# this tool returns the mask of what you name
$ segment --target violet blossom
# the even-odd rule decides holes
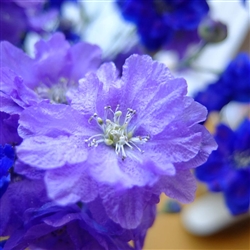
[[[22,176],[13,174],[11,183],[7,191],[2,197],[0,205],[0,210],[5,212],[0,213],[1,224],[0,227],[0,236],[10,236],[5,245],[4,249],[25,249],[23,248],[36,249],[40,248],[47,249],[138,249],[142,249],[146,233],[148,229],[152,224],[155,218],[156,213],[156,209],[155,205],[146,207],[143,214],[143,218],[139,226],[132,230],[127,230],[123,228],[118,224],[109,219],[99,198],[92,202],[87,204],[78,203],[73,205],[60,207],[48,199],[43,181],[38,179],[34,180],[25,179]],[[130,247],[127,243],[133,240],[135,248]]]
[[[126,60],[121,79],[113,63],[104,64],[96,73],[89,73],[79,83],[79,89],[73,93],[70,105],[57,104],[52,105],[42,102],[25,109],[20,116],[18,133],[24,140],[17,148],[18,159],[32,168],[44,171],[44,178],[49,197],[58,203],[64,205],[80,201],[87,203],[94,201],[99,195],[106,212],[110,219],[128,229],[134,229],[141,223],[145,207],[157,203],[161,192],[182,202],[189,202],[193,200],[196,187],[196,182],[190,170],[204,163],[209,155],[217,146],[209,132],[199,123],[205,120],[207,112],[204,107],[187,96],[187,85],[184,79],[174,77],[165,65],[152,60],[149,56],[143,56],[133,55]]]
[[[113,233],[98,224],[88,215],[86,211],[80,209],[78,206],[74,205],[67,207],[61,207],[48,203],[37,209],[30,209],[26,211],[26,216],[25,221],[11,236],[7,241],[4,247],[5,250],[26,249],[24,248],[35,249],[56,249],[60,250],[67,249],[74,249],[78,250],[83,249],[107,249],[105,250],[114,249],[122,249],[126,250],[133,249],[127,242],[119,239],[119,234],[123,233],[119,226],[113,226]]]
[[[18,117],[23,110],[28,107],[45,100],[55,103],[66,103],[70,101],[67,93],[77,88],[78,80],[88,72],[96,70],[101,62],[101,51],[97,46],[82,42],[71,46],[65,39],[61,33],[57,33],[52,36],[50,40],[46,41],[40,40],[35,46],[35,58],[31,58],[21,50],[6,42],[1,42],[1,83],[0,87],[1,109],[1,118],[0,122],[4,124],[8,123],[8,126],[3,126],[1,143],[8,143],[17,144],[21,141],[15,133]],[[13,133],[8,133],[11,127]]]
[[[184,42],[178,39],[183,31],[185,33],[191,32],[190,40],[188,40],[188,36],[184,36],[185,42],[185,48],[189,43],[200,41],[198,37],[197,28],[200,22],[207,14],[209,10],[209,6],[205,0],[193,0],[189,1],[181,0],[156,0],[152,1],[136,0],[116,0],[117,4],[119,7],[124,18],[129,21],[135,23],[139,35],[142,43],[147,49],[152,51],[160,49],[162,46],[167,48],[168,44],[172,47],[177,42],[177,49],[181,47],[180,55],[183,55],[183,47],[178,45],[179,40],[183,46]]]
[[[46,0],[33,1],[11,0],[7,1],[5,0],[1,0],[0,3],[1,6],[0,11],[0,21],[1,25],[0,36],[0,40],[4,40],[8,41],[17,46],[21,47],[26,36],[29,31],[35,31],[40,32],[45,30],[49,23],[56,21],[58,13],[54,11],[47,11],[46,13],[42,13],[44,4],[45,4]]]
[[[196,175],[199,180],[205,182],[208,186],[209,190],[215,192],[223,192],[226,204],[233,215],[235,215],[248,212],[250,205],[249,199],[250,195],[250,185],[249,187],[250,179],[250,123],[249,119],[245,119],[235,131],[232,130],[224,124],[220,124],[217,128],[215,138],[218,144],[218,150],[213,152],[208,159],[208,161],[198,168],[196,170]]]
[[[250,76],[249,78],[250,70],[250,59],[248,53],[239,53],[228,65],[223,73],[219,77],[217,81],[208,85],[205,90],[199,92],[195,95],[194,99],[199,102],[207,108],[209,112],[214,111],[219,111],[226,105],[230,102],[233,101],[244,103],[250,103]]]

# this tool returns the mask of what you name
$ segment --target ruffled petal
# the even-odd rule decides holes
[[[46,135],[52,137],[56,137],[62,135],[68,135],[77,134],[81,133],[80,137],[85,136],[89,136],[94,132],[88,122],[88,118],[84,117],[78,112],[70,107],[71,106],[61,104],[53,105],[44,101],[27,109],[23,111],[20,117],[19,123],[20,125],[18,131],[20,135],[24,138],[28,137],[32,135]],[[46,121],[46,123],[43,122]]]
[[[196,181],[193,175],[190,171],[191,170],[176,170],[176,175],[172,176],[162,176],[158,183],[155,185],[154,190],[157,194],[163,192],[168,196],[171,198],[178,200],[179,202],[186,203],[192,202],[194,200],[196,188],[197,188]]]
[[[147,203],[147,199],[149,199],[150,193],[148,193],[146,189],[142,188],[136,187],[119,192],[115,191],[115,190],[108,187],[103,187],[100,191],[101,199],[102,197],[104,207],[107,214],[113,221],[119,224],[124,228],[129,229],[133,229],[137,227],[141,222],[143,214],[145,208]]]
[[[61,167],[67,164],[74,164],[78,163],[83,162],[87,159],[88,155],[88,151],[85,144],[84,139],[80,141],[80,138],[73,136],[70,137],[66,136],[58,136],[57,139],[45,136],[35,136],[25,139],[21,145],[16,148],[17,155],[20,160],[25,163],[33,167],[41,169],[52,169],[56,168]]]
[[[59,204],[61,205],[65,205],[78,202],[79,201],[85,202],[89,202],[95,199],[97,195],[98,190],[96,182],[88,175],[88,170],[82,169],[88,167],[81,164],[73,165],[68,164],[60,168],[55,169],[46,172],[45,179],[45,183],[47,188],[48,196]]]
[[[213,137],[206,129],[206,128],[201,125],[197,124],[196,125],[192,127],[192,131],[197,132],[201,132],[202,134],[201,139],[202,137],[200,148],[196,156],[195,156],[191,159],[189,161],[173,164],[179,169],[181,169],[194,168],[199,166],[206,162],[208,158],[212,151],[216,150],[218,146]]]

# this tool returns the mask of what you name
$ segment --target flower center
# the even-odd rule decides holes
[[[250,150],[244,150],[246,151],[238,152],[236,151],[233,156],[233,158],[235,165],[237,169],[250,167]]]
[[[60,79],[59,83],[55,84],[50,87],[47,86],[43,84],[36,88],[36,90],[35,90],[40,97],[44,99],[48,99],[52,102],[50,103],[55,103],[68,104],[67,98],[66,97],[66,93],[68,90],[68,83],[66,79],[62,78],[63,79]]]
[[[118,104],[114,112],[109,105],[105,107],[105,118],[103,119],[99,117],[96,113],[90,117],[89,122],[90,122],[94,119],[102,130],[102,134],[96,134],[85,140],[89,147],[97,147],[99,143],[104,143],[109,146],[114,147],[116,154],[121,156],[123,160],[127,157],[126,153],[125,148],[133,150],[135,148],[141,153],[145,153],[139,146],[144,144],[151,138],[148,136],[133,136],[135,128],[129,129],[129,123],[136,113],[136,111],[130,108],[128,108],[123,122],[119,121],[123,113],[119,110],[119,106]],[[113,118],[109,119],[110,115]]]

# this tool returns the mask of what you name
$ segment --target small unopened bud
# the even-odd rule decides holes
[[[227,35],[227,26],[221,22],[219,21],[215,21],[210,18],[205,18],[200,24],[198,28],[198,32],[200,37],[206,42],[211,43],[217,43],[222,41],[226,39]]]

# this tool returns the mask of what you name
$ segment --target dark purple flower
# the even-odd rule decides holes
[[[67,42],[62,34],[56,32],[49,41],[39,41],[35,46],[36,50],[35,59],[31,58],[21,50],[6,42],[1,42],[1,83],[0,90],[1,106],[0,110],[3,114],[4,119],[13,120],[17,121],[16,116],[20,114],[22,110],[39,102],[45,99],[53,103],[66,103],[70,100],[67,94],[69,90],[73,91],[78,86],[78,79],[82,78],[86,73],[97,69],[101,60],[101,54],[100,49],[96,46],[81,42],[72,46]],[[11,138],[6,138],[6,141],[0,143],[17,143]],[[7,130],[11,128],[14,132],[15,123],[6,128]],[[2,134],[7,134],[3,130]],[[7,114],[12,117],[6,117]],[[2,123],[2,118],[0,121]]]
[[[231,101],[235,101],[239,102],[248,103],[250,102],[250,60],[249,56],[245,53],[240,53],[227,67],[216,82],[209,84],[205,90],[197,93],[194,99],[202,104],[207,107],[208,111],[219,111],[227,104]]]
[[[11,181],[6,191],[3,195],[1,199],[0,206],[0,222],[1,220],[0,227],[0,236],[8,236],[12,235],[14,231],[16,231],[24,223],[25,213],[26,209],[37,209],[43,205],[44,203],[49,201],[46,194],[46,190],[44,185],[43,180],[30,180],[23,177],[14,173],[11,173]]]
[[[70,249],[74,249],[78,250],[83,249],[94,249],[107,250],[111,249],[115,250],[122,249],[127,250],[132,249],[127,242],[120,239],[119,238],[123,231],[118,225],[112,228],[117,231],[109,232],[110,228],[103,227],[97,223],[90,217],[85,208],[81,209],[78,206],[74,205],[66,207],[61,207],[48,203],[37,209],[30,209],[26,211],[26,217],[24,223],[11,236],[7,241],[4,250],[13,250],[29,248],[30,249],[53,249],[57,250]]]
[[[3,145],[0,144],[0,199],[5,192],[9,184],[10,180],[10,173],[9,171],[11,167],[12,167],[14,163],[15,155],[14,150],[12,146],[7,144],[3,146]]]
[[[62,104],[52,105],[42,102],[27,109],[22,112],[20,121],[19,134],[24,140],[17,149],[18,159],[33,168],[45,171],[45,180],[49,197],[61,204],[67,204],[82,201],[86,203],[93,201],[99,193],[107,214],[115,222],[126,228],[136,228],[141,222],[144,210],[147,205],[158,202],[158,196],[162,192],[182,202],[188,202],[193,199],[196,186],[194,178],[189,170],[205,162],[208,156],[216,147],[214,140],[204,127],[197,123],[206,119],[206,109],[191,98],[186,96],[188,86],[183,78],[174,78],[170,72],[164,65],[154,61],[148,56],[133,55],[125,62],[121,79],[118,75],[115,66],[111,63],[104,64],[96,73],[89,73],[80,82],[78,92],[73,92],[71,106]]]
[[[250,179],[250,123],[249,119],[245,119],[236,131],[234,131],[222,124],[218,126],[215,138],[218,144],[218,150],[213,152],[210,156],[207,162],[200,167],[196,169],[196,175],[198,179],[206,183],[211,191],[220,191],[224,193],[226,203],[230,211],[235,215],[247,212],[249,208],[250,186],[249,187]]]
[[[156,50],[170,42],[175,35],[175,32],[188,31],[195,31],[203,17],[209,12],[209,6],[205,0],[193,0],[189,1],[183,0],[156,0],[152,1],[136,0],[117,0],[117,4],[121,11],[124,18],[129,21],[133,22],[136,26],[143,45],[150,50]]]

